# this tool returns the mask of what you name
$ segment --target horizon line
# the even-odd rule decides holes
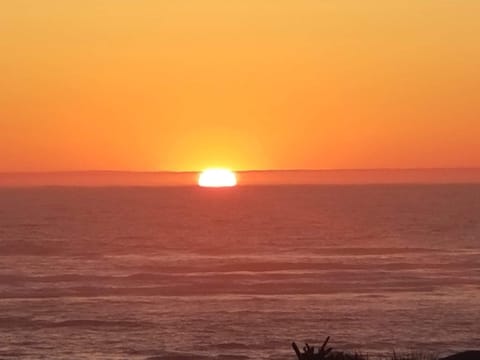
[[[341,168],[305,169],[301,168],[283,169],[259,169],[231,170],[237,173],[262,172],[330,172],[353,171],[359,172],[366,171],[448,171],[471,170],[475,170],[480,171],[480,166],[476,167],[426,167],[384,168]],[[107,174],[111,173],[138,174],[189,174],[202,172],[204,170],[187,170],[183,171],[175,170],[49,170],[45,171],[0,171],[0,175],[19,175],[42,174],[48,175],[55,174]]]

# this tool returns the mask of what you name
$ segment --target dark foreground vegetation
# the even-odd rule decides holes
[[[327,345],[330,338],[328,337],[320,347],[311,346],[307,343],[301,351],[295,342],[291,343],[298,360],[368,360],[370,356],[357,353],[349,353],[334,351],[329,347]],[[388,360],[480,360],[480,351],[466,351],[443,358],[430,354],[419,353],[401,354],[397,354],[394,352],[389,356],[385,358]]]

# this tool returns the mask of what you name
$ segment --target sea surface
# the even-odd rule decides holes
[[[334,349],[358,351],[375,355],[398,351],[424,351],[445,354],[460,350],[480,347],[480,185],[371,185],[367,186],[249,186],[224,189],[205,189],[194,187],[134,188],[0,188],[0,359],[225,359],[230,360],[295,359],[290,346],[292,341],[318,343],[329,335]]]

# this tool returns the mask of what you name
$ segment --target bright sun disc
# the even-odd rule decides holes
[[[200,174],[198,181],[198,185],[202,187],[231,187],[237,185],[237,181],[235,173],[227,169],[207,169]]]

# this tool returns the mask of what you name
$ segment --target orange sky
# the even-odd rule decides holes
[[[0,171],[38,171],[104,169],[133,170],[197,170],[209,166],[226,166],[236,169],[480,167],[480,1],[472,0],[260,0],[81,0],[0,0]]]

